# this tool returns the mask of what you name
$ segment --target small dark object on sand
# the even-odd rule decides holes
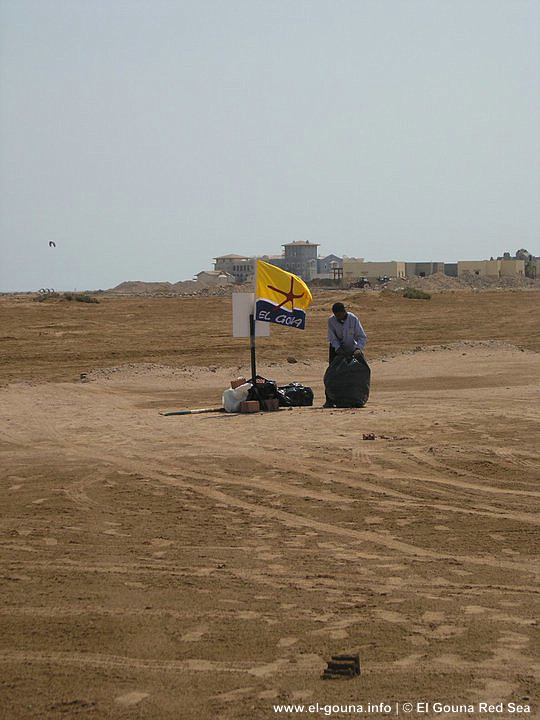
[[[332,656],[331,660],[327,662],[327,667],[322,675],[322,679],[349,678],[360,674],[360,663],[359,654],[354,655],[336,655]]]

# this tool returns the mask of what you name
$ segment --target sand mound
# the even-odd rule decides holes
[[[463,290],[491,290],[495,289],[528,288],[534,289],[540,287],[540,281],[524,277],[506,277],[498,278],[484,277],[468,274],[459,278],[446,275],[442,273],[436,273],[425,277],[413,276],[405,278],[395,278],[383,286],[387,289],[397,291],[412,287],[426,291]]]
[[[149,296],[153,297],[176,296],[229,296],[234,292],[252,292],[253,286],[251,283],[242,285],[232,284],[224,286],[211,285],[201,280],[187,280],[174,283],[164,282],[126,281],[106,291],[108,294],[118,296]]]

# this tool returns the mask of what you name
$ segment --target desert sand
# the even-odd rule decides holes
[[[324,410],[325,322],[330,304],[344,294],[317,293],[305,333],[276,327],[259,345],[259,372],[281,383],[299,381],[314,387],[315,406],[253,415],[211,414],[163,418],[158,411],[218,405],[231,378],[250,372],[246,340],[230,339],[230,302],[219,298],[102,298],[98,306],[63,302],[35,303],[27,296],[0,298],[2,388],[0,394],[1,507],[0,715],[11,720],[66,718],[186,720],[328,717],[323,713],[275,712],[275,704],[318,705],[416,702],[477,703],[515,702],[532,707],[527,717],[538,717],[538,555],[540,334],[537,327],[538,291],[439,292],[429,301],[407,300],[391,293],[348,293],[344,299],[362,320],[370,339],[366,354],[372,368],[371,398],[363,410]],[[335,653],[359,653],[363,672],[351,680],[321,680],[326,661]],[[335,714],[330,717],[382,717],[382,713]],[[475,712],[451,717],[493,717]]]

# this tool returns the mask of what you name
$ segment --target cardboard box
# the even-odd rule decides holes
[[[268,411],[274,411],[279,410],[279,400],[276,398],[271,398],[269,399],[265,399],[264,401],[265,409]]]
[[[232,380],[230,384],[232,389],[235,389],[240,386],[246,383],[247,383],[247,379],[243,377],[239,377],[234,380]]]
[[[241,402],[240,407],[240,413],[254,413],[260,411],[260,405],[259,401],[255,400]]]

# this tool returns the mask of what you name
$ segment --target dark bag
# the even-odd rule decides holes
[[[362,354],[355,357],[348,355],[337,355],[326,370],[324,377],[324,382],[326,394],[329,401],[338,407],[363,407],[369,398],[370,380],[370,368]]]
[[[311,388],[307,387],[300,383],[293,382],[285,386],[279,386],[278,391],[283,394],[283,398],[280,397],[280,405],[287,406],[312,406],[314,394]]]
[[[248,393],[247,400],[256,400],[260,402],[262,411],[267,409],[265,402],[267,400],[274,399],[274,398],[279,400],[281,406],[281,395],[278,389],[277,384],[275,381],[265,379],[261,376],[256,376],[257,382],[253,384]]]

